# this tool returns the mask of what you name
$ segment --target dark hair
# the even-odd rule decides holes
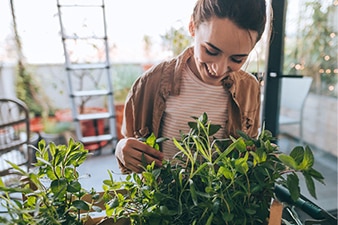
[[[208,21],[215,16],[219,18],[227,18],[233,22],[239,27],[243,29],[252,30],[257,32],[258,34],[256,42],[260,40],[265,28],[266,18],[266,5],[265,0],[198,0],[194,8],[192,17],[196,28],[202,23]]]

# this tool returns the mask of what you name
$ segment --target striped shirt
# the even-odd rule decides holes
[[[229,92],[222,86],[217,86],[206,84],[196,77],[190,69],[188,64],[182,72],[182,80],[180,94],[177,96],[169,96],[166,102],[167,106],[162,119],[162,136],[171,139],[162,143],[162,149],[165,159],[170,160],[179,151],[173,144],[172,138],[180,139],[180,131],[186,133],[190,130],[188,122],[195,120],[191,116],[198,117],[205,112],[207,113],[209,120],[212,124],[217,124],[222,126],[221,130],[217,132],[215,136],[218,138],[223,138],[226,136],[224,127],[227,116],[227,112],[229,97]]]

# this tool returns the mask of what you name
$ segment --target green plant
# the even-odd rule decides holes
[[[0,189],[3,193],[0,197],[3,201],[3,205],[8,211],[8,217],[0,217],[0,222],[7,224],[28,224],[32,225],[39,224],[56,224],[68,225],[83,224],[83,218],[81,213],[89,213],[90,210],[101,211],[100,207],[95,206],[96,200],[99,201],[99,194],[93,190],[87,191],[82,188],[79,180],[79,174],[76,169],[83,163],[87,156],[88,151],[84,149],[83,144],[70,139],[67,145],[55,145],[52,141],[48,146],[44,140],[40,141],[36,150],[36,157],[37,161],[35,165],[36,170],[32,170],[31,172],[27,172],[13,163],[8,162],[23,178],[17,186],[11,187],[6,187],[0,179]],[[23,201],[10,198],[14,194],[21,194],[23,197]],[[91,196],[92,202],[81,200],[86,194]]]
[[[131,87],[134,82],[143,72],[142,68],[140,65],[136,64],[115,64],[113,67],[112,71],[113,83],[114,95],[114,99],[116,103],[124,103],[127,95]]]
[[[41,86],[32,73],[27,67],[25,63],[25,58],[23,52],[21,38],[18,31],[17,27],[15,9],[13,0],[10,0],[11,13],[12,19],[12,24],[14,35],[15,45],[17,57],[16,75],[16,79],[15,86],[16,96],[26,104],[30,112],[35,116],[46,116],[54,110],[50,102],[50,100],[41,89]]]
[[[182,134],[181,140],[173,140],[179,152],[175,157],[174,162],[164,161],[162,168],[156,168],[154,164],[144,165],[144,172],[140,175],[134,173],[128,176],[125,181],[115,182],[110,174],[110,180],[104,180],[104,189],[107,193],[114,192],[106,206],[107,215],[117,218],[122,218],[126,217],[131,219],[132,224],[204,224],[266,224],[268,219],[271,200],[274,196],[275,185],[283,185],[290,191],[292,199],[296,200],[300,195],[298,172],[304,175],[309,192],[316,198],[314,179],[323,182],[323,176],[313,168],[314,158],[310,147],[295,147],[289,155],[278,151],[278,146],[272,144],[273,137],[269,131],[263,130],[256,140],[239,131],[240,137],[222,140],[212,137],[221,127],[209,123],[207,115],[203,114],[193,122],[189,122],[190,130],[188,134]],[[121,189],[125,189],[126,193],[117,193]]]
[[[177,56],[179,54],[192,43],[192,39],[187,31],[184,27],[182,27],[176,28],[172,27],[168,30],[167,30],[165,34],[161,36],[163,42],[163,46],[168,50],[172,52],[173,56]]]
[[[291,22],[293,27],[297,27],[296,32],[286,38],[285,62],[283,70],[285,74],[296,74],[308,76],[312,76],[314,79],[314,91],[318,94],[336,97],[338,92],[334,88],[338,81],[337,70],[337,50],[338,38],[337,33],[338,31],[334,21],[337,14],[337,7],[333,1],[330,3],[325,1],[309,0],[304,0],[299,2],[304,6],[299,8],[298,18]],[[316,24],[316,29],[313,29],[313,24]]]

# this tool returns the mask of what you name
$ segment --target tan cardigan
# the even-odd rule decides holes
[[[193,56],[193,48],[188,48],[178,56],[171,60],[162,62],[147,71],[135,81],[127,97],[125,105],[124,118],[122,126],[122,133],[124,137],[143,137],[153,132],[158,138],[161,134],[161,123],[162,117],[166,108],[166,100],[170,95],[174,96],[180,94],[180,89],[182,70],[185,66],[189,58]],[[231,96],[231,100],[229,106],[229,110],[228,121],[226,121],[227,133],[238,138],[237,130],[240,130],[252,137],[257,137],[260,124],[260,86],[256,78],[252,75],[241,70],[241,71],[231,73],[228,77],[223,80],[224,88],[229,89]]]

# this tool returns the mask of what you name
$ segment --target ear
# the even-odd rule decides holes
[[[192,17],[190,18],[189,27],[189,31],[191,36],[194,37],[195,35],[195,27]]]

